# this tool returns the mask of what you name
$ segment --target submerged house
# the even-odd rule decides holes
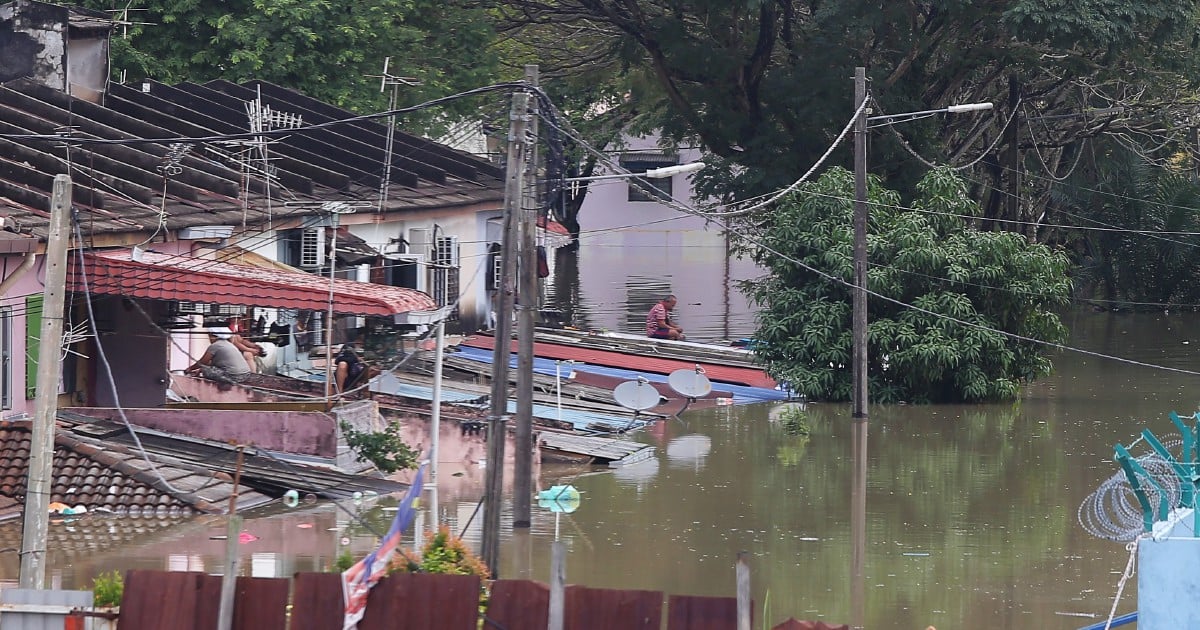
[[[590,182],[578,216],[580,235],[589,244],[591,256],[579,258],[579,289],[592,307],[579,325],[636,334],[644,333],[644,313],[667,294],[678,293],[680,305],[674,315],[692,338],[731,338],[734,331],[750,328],[755,310],[735,284],[758,277],[764,273],[752,261],[735,256],[729,234],[719,223],[672,208],[663,201],[672,201],[696,207],[698,201],[691,175],[679,174],[667,177],[643,179],[641,187],[629,179],[619,178]],[[692,147],[664,148],[657,133],[644,136],[624,135],[618,149],[608,151],[608,160],[633,173],[703,161],[702,151]],[[689,304],[721,305],[706,311],[720,313],[714,318],[702,322],[688,311]],[[613,169],[598,166],[596,175],[613,174]]]
[[[305,348],[360,339],[368,330],[398,333],[449,313],[454,325],[471,331],[486,321],[489,308],[482,276],[488,251],[487,228],[503,211],[502,169],[483,159],[395,129],[391,139],[385,125],[269,83],[216,81],[170,85],[149,81],[133,86],[107,83],[108,23],[102,14],[29,0],[0,4],[0,419],[15,420],[32,414],[45,275],[44,258],[55,175],[70,175],[72,219],[64,331],[66,351],[60,387],[60,406],[161,408],[173,376],[204,352],[206,325],[236,316],[280,343],[279,364],[303,363]]]

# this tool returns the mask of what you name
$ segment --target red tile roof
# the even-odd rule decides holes
[[[330,280],[313,274],[241,265],[184,256],[144,252],[139,262],[132,260],[130,249],[120,249],[85,254],[88,290],[94,294],[108,294],[159,300],[170,300],[322,311],[328,308],[330,296]],[[339,279],[333,281],[334,312],[342,314],[389,316],[406,312],[433,310],[437,306],[429,295],[412,289]],[[77,260],[70,270],[68,283],[73,290],[84,291],[84,282]]]

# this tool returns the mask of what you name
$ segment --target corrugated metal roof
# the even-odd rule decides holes
[[[81,212],[84,230],[93,233],[147,232],[156,229],[161,216],[167,229],[216,224],[243,225],[315,214],[317,202],[377,200],[386,160],[387,127],[375,121],[361,121],[298,131],[270,142],[271,190],[260,168],[239,157],[246,147],[217,141],[178,145],[173,139],[209,137],[250,132],[246,105],[261,93],[263,104],[276,113],[293,115],[306,125],[354,118],[355,114],[266,82],[236,84],[225,81],[168,85],[148,80],[146,90],[113,83],[100,106],[25,78],[0,85],[0,133],[11,137],[0,138],[0,213],[7,219],[4,229],[45,238],[54,174],[70,174],[73,179],[73,203]],[[391,159],[392,168],[385,213],[484,204],[500,205],[503,196],[502,169],[488,161],[397,130]],[[143,138],[158,141],[132,144],[77,144],[68,148],[64,142],[14,136],[62,134],[67,129],[73,136],[121,141]],[[310,203],[285,208],[280,200]]]

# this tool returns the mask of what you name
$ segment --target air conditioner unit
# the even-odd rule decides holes
[[[409,249],[408,253],[415,254],[422,257],[422,261],[430,261],[431,253],[432,229],[428,228],[410,228],[408,237]]]
[[[298,266],[303,269],[311,269],[323,267],[326,261],[326,247],[325,230],[323,226],[305,228],[301,231],[299,261]]]
[[[433,254],[433,264],[442,266],[455,267],[459,267],[459,241],[457,236],[445,236],[436,238],[435,248]]]

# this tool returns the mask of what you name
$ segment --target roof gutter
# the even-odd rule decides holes
[[[37,253],[33,252],[27,252],[24,256],[21,264],[7,277],[0,281],[0,296],[5,296],[8,292],[17,281],[35,265]]]

